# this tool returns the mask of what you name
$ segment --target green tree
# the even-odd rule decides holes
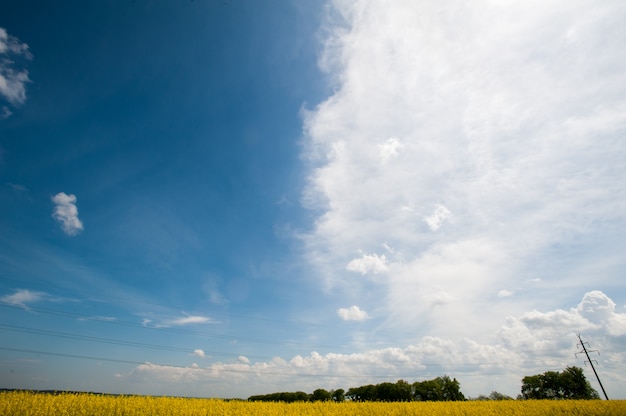
[[[398,380],[396,383],[397,393],[399,402],[400,401],[410,401],[413,399],[412,388],[411,384],[404,380]]]
[[[344,389],[338,389],[331,392],[331,394],[332,400],[336,402],[341,402],[345,401],[345,393]]]
[[[420,401],[453,401],[466,400],[463,394],[460,390],[460,383],[455,379],[451,379],[446,374],[445,376],[421,382],[415,382],[413,385],[414,399]]]
[[[489,400],[499,401],[504,400],[513,400],[513,398],[507,395],[500,393],[496,391],[492,391],[489,396]]]
[[[324,389],[315,389],[311,397],[311,401],[330,401],[331,399],[331,393]]]
[[[346,396],[349,400],[361,402],[364,401],[377,401],[376,386],[371,384],[370,384],[365,386],[355,387],[351,388],[347,391]]]
[[[547,371],[542,374],[527,376],[522,379],[521,396],[522,399],[599,399],[598,393],[594,390],[586,379],[582,370],[577,367],[567,367],[563,372]]]
[[[563,397],[567,399],[599,399],[600,397],[597,391],[591,387],[590,383],[586,378],[582,369],[578,367],[567,367],[561,374],[561,383],[563,391]]]

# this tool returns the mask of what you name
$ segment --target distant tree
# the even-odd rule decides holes
[[[254,401],[277,402],[286,402],[286,403],[302,401],[309,401],[309,396],[307,393],[300,391],[296,392],[280,392],[261,395],[250,396],[247,401]]]
[[[248,401],[272,401],[276,402],[315,401],[329,401],[342,402],[346,400],[357,401],[410,401],[414,400],[435,401],[466,400],[460,390],[460,383],[455,379],[451,379],[447,375],[430,380],[410,384],[406,381],[399,379],[396,383],[386,382],[375,385],[371,384],[351,388],[346,392],[342,389],[328,391],[321,388],[317,389],[310,395],[301,391],[295,392],[279,392],[262,395],[250,396]]]
[[[398,401],[400,400],[397,393],[397,389],[395,384],[390,382],[384,382],[376,385],[376,401],[385,401],[387,402]]]
[[[420,382],[415,382],[413,385],[413,389],[414,399],[420,401],[455,401],[466,400],[460,389],[460,383],[455,379],[451,379],[446,374],[445,376]]]
[[[346,393],[346,397],[350,400],[355,401],[376,401],[377,397],[376,386],[371,384],[369,385],[365,385],[363,386],[350,388]]]
[[[345,401],[345,393],[344,389],[339,389],[331,391],[331,396],[333,401],[337,402],[341,402]]]
[[[400,401],[409,401],[413,400],[413,397],[412,388],[411,384],[404,380],[399,380],[396,382],[397,394],[398,396]]]
[[[328,390],[323,389],[319,388],[321,389],[316,389],[311,396],[311,401],[330,401],[332,397],[330,392],[326,391]]]
[[[493,401],[510,400],[514,400],[513,398],[507,395],[500,393],[496,391],[492,391],[489,395],[490,396],[480,395],[474,399],[472,400],[483,401]]]
[[[504,400],[513,400],[513,398],[507,395],[500,393],[496,391],[492,391],[489,396],[489,400],[499,401]]]
[[[309,395],[307,393],[300,391],[296,391],[298,392],[292,393],[294,398],[290,401],[295,402],[303,402],[308,400],[309,399]]]
[[[597,391],[591,387],[590,383],[586,379],[582,369],[575,367],[567,367],[563,372],[547,371],[542,374],[527,376],[522,379],[521,395],[520,399],[600,399]]]

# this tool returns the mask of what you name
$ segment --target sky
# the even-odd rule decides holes
[[[255,2],[241,0],[53,2],[26,1],[2,3],[0,16],[0,387],[213,397],[240,397],[282,391],[347,388],[401,379],[413,382],[448,375],[457,379],[468,398],[495,391],[517,397],[523,376],[581,366],[594,389],[601,390],[580,349],[578,335],[586,342],[609,398],[626,400],[626,286],[626,163],[626,3],[617,0],[337,1],[272,0]]]

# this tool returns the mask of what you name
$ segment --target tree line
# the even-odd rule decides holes
[[[432,380],[411,383],[399,379],[396,383],[386,382],[375,385],[371,384],[358,387],[352,387],[347,392],[342,389],[332,390],[316,389],[311,395],[301,391],[295,392],[281,392],[248,397],[248,401],[281,401],[285,402],[306,401],[332,401],[341,402],[346,400],[355,401],[439,401],[466,400],[460,389],[460,384],[456,379],[452,379],[446,375]]]
[[[445,375],[434,379],[410,383],[404,380],[399,380],[395,383],[389,382],[352,387],[346,391],[342,389],[330,390],[316,389],[311,395],[301,391],[293,392],[280,392],[261,395],[249,396],[248,401],[291,402],[314,401],[329,401],[342,402],[346,400],[363,402],[368,401],[382,401],[386,402],[409,401],[461,401],[466,399],[460,388],[460,383],[454,378]],[[593,389],[585,377],[582,369],[575,367],[568,367],[562,372],[548,371],[542,374],[527,376],[522,379],[521,394],[516,398],[521,400],[534,399],[600,399],[597,391]],[[479,396],[475,400],[513,400],[508,396],[494,391],[488,396]]]

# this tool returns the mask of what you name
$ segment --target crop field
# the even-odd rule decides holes
[[[315,416],[426,416],[431,415],[460,416],[516,415],[533,416],[553,415],[610,416],[626,416],[626,401],[490,401],[442,402],[397,402],[393,403],[371,402],[346,402],[342,403],[322,402],[276,403],[164,397],[130,396],[114,396],[91,394],[76,394],[72,393],[50,394],[26,392],[1,392],[0,397],[0,416],[46,416],[50,415],[77,416],[109,415],[122,416],[187,416],[206,415],[235,416]]]

